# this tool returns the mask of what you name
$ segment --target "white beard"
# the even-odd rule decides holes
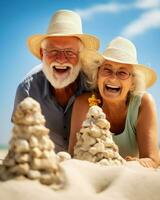
[[[79,74],[81,68],[80,66],[80,62],[78,62],[78,64],[74,66],[71,64],[70,63],[60,64],[56,62],[53,62],[49,65],[48,66],[44,60],[43,63],[43,69],[42,67],[43,72],[48,80],[54,88],[59,89],[64,88],[70,84],[75,81]],[[61,75],[56,75],[56,73],[53,68],[53,66],[65,67],[69,67],[71,69],[68,72]]]

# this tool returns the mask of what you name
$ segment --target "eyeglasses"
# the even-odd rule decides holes
[[[76,58],[78,57],[78,53],[80,52],[76,52],[71,49],[47,49],[43,48],[43,53],[48,56],[51,56],[57,58],[57,56],[58,56],[63,53],[65,57],[65,58],[69,59]]]
[[[128,71],[124,69],[120,69],[115,72],[111,69],[106,67],[103,67],[100,72],[101,72],[101,75],[103,72],[103,75],[109,77],[113,77],[113,75],[116,75],[117,78],[122,80],[126,80],[127,79],[132,75],[133,77],[133,74]]]

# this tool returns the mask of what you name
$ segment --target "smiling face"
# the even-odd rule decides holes
[[[54,88],[63,88],[67,86],[71,83],[74,82],[78,75],[80,70],[79,53],[80,48],[82,45],[79,39],[75,37],[49,37],[51,38],[47,38],[42,42],[41,47],[41,55],[43,63],[43,71],[45,75],[51,84]]]
[[[123,64],[105,60],[101,67],[99,68],[98,75],[98,87],[101,95],[103,99],[110,100],[108,101],[126,100],[128,93],[133,86],[133,78],[132,73],[133,75],[133,69],[132,65],[127,64]]]

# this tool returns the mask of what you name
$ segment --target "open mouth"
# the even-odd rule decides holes
[[[105,84],[105,90],[106,88],[107,92],[114,93],[119,93],[121,89],[119,86],[116,86],[107,84],[106,86]]]
[[[53,71],[57,73],[62,74],[70,71],[72,69],[68,66],[53,66]]]

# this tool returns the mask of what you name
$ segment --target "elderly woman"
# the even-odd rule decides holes
[[[116,144],[118,145],[120,154],[127,160],[138,160],[140,164],[146,167],[156,167],[158,163],[157,115],[155,103],[151,95],[144,90],[154,84],[156,80],[156,74],[153,69],[140,64],[138,64],[136,52],[136,48],[132,42],[122,37],[118,37],[111,41],[111,42],[102,56],[98,55],[101,59],[101,63],[99,67],[91,67],[85,70],[88,77],[90,85],[98,91],[97,95],[101,100],[101,107],[106,115],[106,119],[110,122],[111,127],[110,130],[113,134],[113,138]],[[91,95],[91,93],[85,93],[76,99],[72,112],[71,129],[69,147],[69,152],[73,155],[73,149],[76,142],[76,133],[80,130],[82,123],[85,118],[89,108],[88,99]]]

